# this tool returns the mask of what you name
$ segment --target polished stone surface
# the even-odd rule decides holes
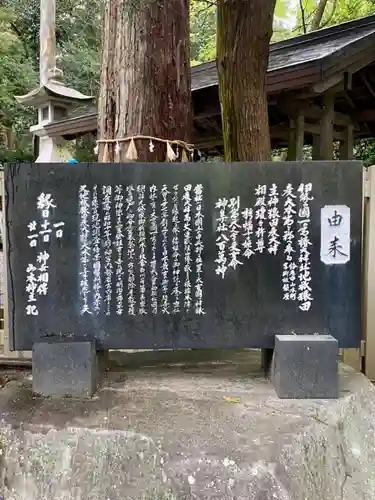
[[[10,330],[14,333],[14,348],[25,350],[48,335],[96,339],[100,348],[134,349],[157,348],[274,348],[274,334],[311,334],[316,332],[332,335],[339,340],[340,347],[360,347],[361,315],[362,165],[358,162],[312,162],[216,163],[177,164],[165,163],[89,164],[32,164],[10,165],[5,172],[9,237],[7,261],[10,272],[9,301]],[[350,211],[350,261],[334,265],[332,255],[321,255],[321,236],[322,208],[327,205],[346,206]],[[35,265],[39,252],[48,252],[48,293],[36,295],[38,315],[26,314],[28,296],[25,292],[28,264]],[[295,204],[292,215],[294,241],[289,279],[296,283],[297,300],[284,300],[283,267],[286,263],[285,221],[287,196],[282,194],[290,183]],[[153,215],[150,190],[154,186],[156,190],[156,291],[159,311],[152,313],[152,261],[151,222]],[[44,220],[37,208],[37,199],[43,193],[54,201],[47,221],[52,229],[50,241],[45,242],[39,234]],[[247,258],[244,254],[248,224],[246,209],[253,210],[252,250],[263,240],[264,249]],[[203,243],[203,315],[197,314],[201,289],[197,289],[198,278],[197,249]],[[29,247],[29,224],[36,222],[37,247]],[[302,238],[308,249],[309,270],[301,258],[300,245]],[[300,185],[311,187],[307,209],[299,191]],[[146,314],[141,313],[142,275],[144,279]],[[56,238],[54,224],[65,223],[62,238]],[[226,237],[223,265],[217,240]],[[203,186],[203,201],[196,202],[197,186]],[[280,242],[275,256],[270,249],[274,238]],[[93,308],[98,294],[101,298],[97,315]],[[173,312],[175,298],[179,298],[179,312]],[[100,266],[100,290],[94,287],[98,274]],[[134,264],[135,286],[129,290],[134,281],[129,261]],[[308,236],[301,233],[307,219]],[[177,203],[173,202],[176,185],[178,190]],[[203,223],[203,231],[197,229],[197,220]],[[129,313],[129,302],[135,303],[135,309]],[[226,268],[223,279],[217,268]],[[349,252],[343,245],[334,251],[340,251]],[[167,200],[164,205],[162,194],[166,189]],[[167,303],[169,315],[161,313]],[[312,300],[304,300],[311,289]],[[339,224],[339,213],[332,223]],[[277,236],[270,234],[273,226]],[[331,265],[323,263],[329,257]]]

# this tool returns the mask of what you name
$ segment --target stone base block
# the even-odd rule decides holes
[[[89,341],[75,342],[48,340],[36,343],[33,347],[32,369],[33,377],[33,391],[38,394],[45,396],[72,397],[91,397],[96,390],[99,376],[99,364],[95,344]]]
[[[338,341],[330,335],[276,335],[272,379],[277,394],[280,398],[303,399],[317,398],[330,399],[338,398],[339,394],[338,383],[338,362],[339,352]]]

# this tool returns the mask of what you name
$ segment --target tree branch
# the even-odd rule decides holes
[[[29,58],[30,54],[28,48],[27,43],[24,39],[21,32],[13,22],[11,22],[10,25],[11,29],[12,29],[19,39],[24,49],[25,54],[26,58]]]
[[[310,23],[310,21],[315,14],[315,10],[307,15],[305,11],[305,20],[306,28]],[[303,29],[303,25],[302,24],[298,24],[300,25],[295,26],[291,31],[292,34],[295,34],[295,33],[299,34],[300,30]],[[294,36],[296,35],[292,35]]]
[[[320,0],[313,19],[311,24],[310,31],[314,31],[320,28],[321,23],[328,1],[329,0]]]
[[[332,9],[329,18],[322,24],[321,24],[320,28],[326,27],[326,26],[330,24],[335,13],[337,5],[337,0],[334,0],[332,7]]]
[[[303,0],[299,0],[299,5],[301,13],[301,18],[302,22],[303,32],[305,35],[307,32],[307,30],[305,16],[305,10],[303,4]]]

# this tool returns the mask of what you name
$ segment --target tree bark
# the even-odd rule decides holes
[[[135,3],[128,0],[107,0],[104,18],[104,26],[101,87],[99,101],[99,139],[117,139],[137,135],[147,135],[169,140],[180,140],[188,142],[191,129],[191,96],[189,42],[189,9],[188,0],[139,0]],[[167,145],[155,142],[155,151],[149,152],[149,140],[140,139],[135,141],[139,161],[165,161]],[[125,162],[128,143],[120,143],[120,152],[116,153],[113,143],[108,149],[107,161]],[[99,161],[103,161],[104,145],[100,143],[99,154]]]
[[[225,154],[224,159],[229,162],[250,160],[255,161],[268,160],[271,156],[271,150],[269,128],[266,80],[268,64],[269,45],[272,34],[272,23],[276,0],[218,0],[217,19],[217,57],[220,97],[222,112],[224,147]]]

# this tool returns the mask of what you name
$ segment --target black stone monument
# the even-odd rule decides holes
[[[360,347],[361,324],[362,165],[358,162],[267,162],[263,163],[116,164],[8,164],[5,171],[8,280],[11,349],[26,350],[41,342],[94,342],[98,349],[176,348],[274,348],[275,335],[312,334],[332,335],[341,347]]]

